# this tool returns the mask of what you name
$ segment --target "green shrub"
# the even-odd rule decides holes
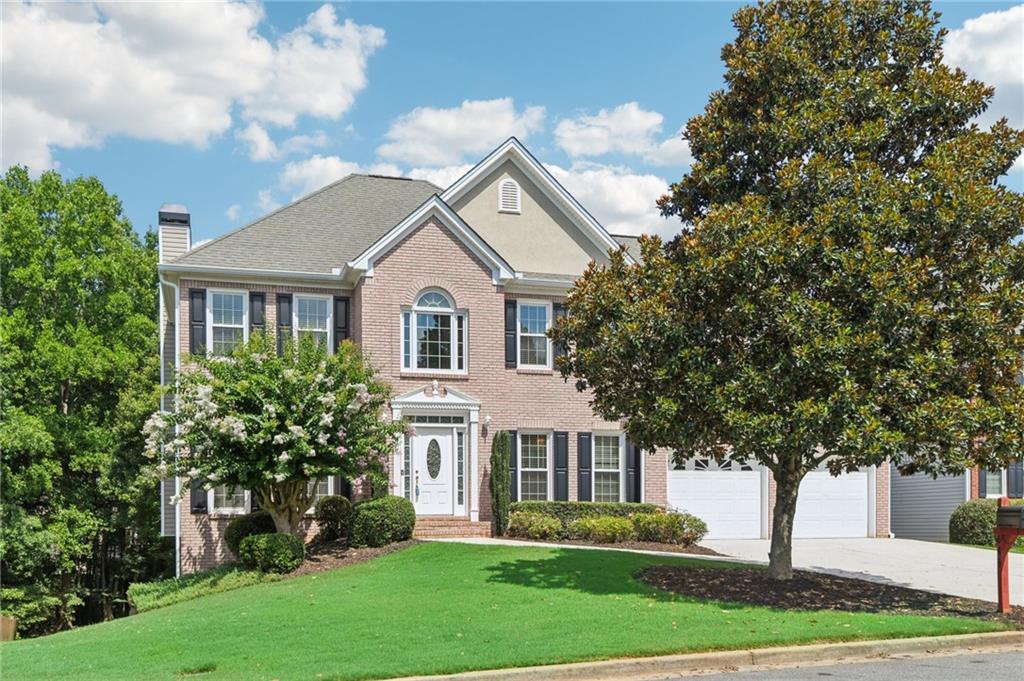
[[[568,529],[570,536],[581,539],[601,543],[615,543],[627,541],[634,537],[634,527],[632,521],[628,518],[613,516],[592,516],[581,518],[572,522]]]
[[[612,516],[628,518],[637,513],[655,513],[661,510],[657,505],[627,502],[616,503],[608,502],[549,501],[522,501],[511,504],[511,511],[537,513],[556,518],[560,523],[561,527],[558,534],[561,539],[570,537],[569,527],[573,522],[581,518],[601,516]]]
[[[555,518],[543,514],[521,511],[510,514],[507,532],[508,536],[538,540],[546,540],[556,538],[563,529],[560,522]]]
[[[265,534],[251,535],[243,540],[240,547],[240,558],[247,567],[263,571],[284,574],[292,571],[299,567],[305,558],[305,546],[303,540],[296,535],[288,533]]]
[[[500,431],[494,438],[490,460],[489,488],[491,496],[492,532],[494,536],[502,536],[507,532],[509,521],[510,493],[510,434],[506,431]]]
[[[699,518],[690,514],[670,512],[671,513],[637,513],[632,518],[637,539],[643,541],[691,546],[700,542],[707,533],[707,525]]]
[[[263,534],[272,534],[276,532],[276,526],[269,512],[260,510],[236,518],[230,521],[224,533],[224,539],[229,548],[236,556],[240,556],[239,552],[242,541],[249,536]]]
[[[325,540],[334,540],[348,537],[353,513],[352,505],[348,498],[338,495],[324,496],[318,500],[315,507],[315,518],[319,528],[318,532],[320,537]]]
[[[995,546],[995,539],[993,529],[996,523],[997,507],[997,499],[973,499],[958,505],[951,515],[949,522],[949,541],[952,543],[974,545]],[[1024,504],[1024,499],[1013,499],[1009,502],[1013,505]],[[1024,537],[1017,540],[1015,546],[1024,546]]]
[[[127,591],[129,600],[137,612],[143,612],[213,594],[269,581],[275,581],[280,578],[276,574],[244,569],[236,564],[227,564],[205,571],[177,578],[172,578],[149,582],[134,583],[129,586]]]
[[[412,538],[415,522],[415,511],[412,503],[403,497],[387,496],[359,503],[355,507],[351,530],[350,543],[354,546],[368,546],[377,547]]]

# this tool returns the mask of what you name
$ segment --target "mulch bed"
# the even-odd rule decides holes
[[[657,551],[683,554],[713,556],[721,556],[725,555],[708,548],[697,545],[686,546],[682,545],[651,542],[632,541],[613,543],[600,543],[583,540],[566,539],[562,540],[536,540],[514,537],[508,537],[515,540],[534,543],[543,545],[556,544],[613,548],[628,550]]]
[[[283,577],[289,578],[318,573],[363,562],[403,550],[420,543],[418,540],[409,540],[380,547],[350,548],[344,540],[340,541],[323,542],[315,541],[307,546],[307,553],[305,562],[297,569]]]
[[[836,610],[915,615],[970,617],[1004,621],[1024,630],[1024,607],[1014,607],[1009,615],[998,614],[994,603],[839,576],[797,570],[790,581],[780,581],[769,578],[766,570],[759,568],[700,568],[662,565],[646,567],[635,576],[647,584],[682,596],[791,610]]]

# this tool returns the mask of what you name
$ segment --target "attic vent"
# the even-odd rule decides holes
[[[499,187],[499,191],[498,208],[499,212],[512,213],[521,213],[520,187],[513,179],[505,179],[500,182]]]

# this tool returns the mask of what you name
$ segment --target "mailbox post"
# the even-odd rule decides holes
[[[1002,497],[998,499],[996,525],[994,530],[997,548],[998,606],[1000,612],[1007,614],[1010,610],[1009,585],[1009,553],[1017,537],[1024,536],[1024,506],[1010,506],[1008,497]]]

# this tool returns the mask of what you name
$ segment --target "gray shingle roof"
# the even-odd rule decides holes
[[[434,194],[443,190],[427,181],[352,174],[236,230],[196,248],[174,260],[175,264],[300,272],[328,273],[357,256]]]

